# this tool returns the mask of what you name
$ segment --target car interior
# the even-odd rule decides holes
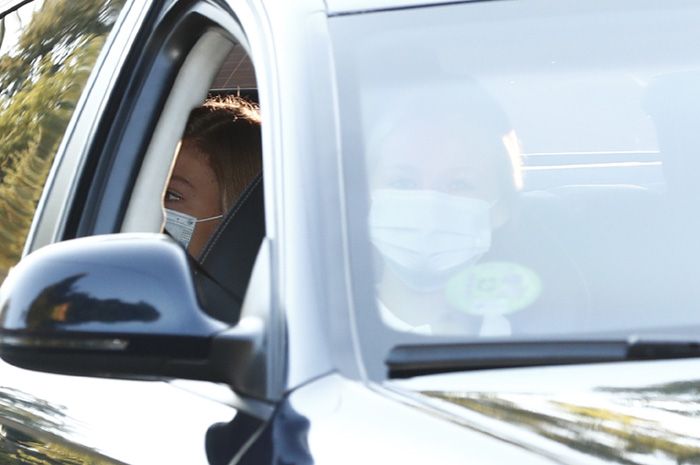
[[[183,134],[189,113],[207,98],[234,94],[254,103],[259,102],[254,69],[245,45],[234,41],[230,37],[217,30],[211,30],[202,36],[184,61],[165,104],[140,170],[122,226],[122,232],[164,232],[164,210],[163,199],[180,145],[180,137],[173,137],[174,134]],[[262,172],[260,173],[224,215],[199,257],[190,257],[199,298],[204,309],[212,316],[223,321],[234,323],[238,320],[243,299],[265,231]]]

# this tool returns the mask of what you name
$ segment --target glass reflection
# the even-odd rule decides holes
[[[700,289],[695,282],[700,255],[700,216],[693,213],[700,198],[697,177],[700,160],[694,134],[700,120],[700,82],[697,21],[700,15],[697,2],[607,2],[600,0],[562,7],[544,0],[525,2],[481,2],[344,18],[333,25],[340,79],[339,102],[344,122],[343,142],[348,161],[364,156],[371,207],[357,212],[359,223],[369,217],[378,278],[376,290],[383,318],[392,328],[417,333],[446,333],[483,336],[556,335],[666,331],[697,324]],[[485,223],[456,201],[445,207],[462,169],[472,170],[477,178],[468,197],[489,202],[490,232],[459,239],[466,230]],[[498,177],[497,158],[520,152],[511,167],[517,198],[509,205],[484,187]],[[468,98],[477,85],[493,98]],[[472,266],[464,266],[469,242],[476,257]],[[496,110],[507,117],[505,125],[493,124]],[[422,273],[405,273],[422,261]],[[584,41],[578,31],[597,31]],[[434,178],[441,170],[446,178],[440,183]],[[615,26],[607,20],[614,10]]]
[[[368,150],[371,196],[370,235],[381,265],[377,293],[383,320],[397,329],[423,333],[449,333],[495,336],[541,331],[545,324],[556,325],[559,330],[573,330],[587,303],[585,286],[559,239],[519,195],[522,184],[519,142],[507,115],[496,99],[474,81],[462,80],[454,83],[443,82],[441,87],[450,89],[451,99],[447,101],[430,101],[430,89],[402,88],[371,138]],[[428,102],[417,115],[407,117],[417,102]]]
[[[58,326],[71,325],[94,322],[103,323],[126,322],[146,322],[158,320],[160,314],[153,306],[145,302],[131,303],[116,298],[100,299],[75,289],[76,285],[87,274],[78,274],[64,279],[44,288],[30,304],[26,314],[27,329],[32,330],[54,328]]]
[[[477,413],[521,427],[580,452],[612,462],[627,464],[648,463],[649,457],[655,457],[654,463],[700,463],[700,441],[695,418],[700,412],[698,397],[700,381],[684,381],[634,388],[595,388],[596,395],[585,395],[509,393],[505,394],[426,391],[426,395],[448,401]]]
[[[113,465],[119,463],[92,453],[62,443],[48,441],[29,435],[18,429],[5,425],[0,425],[0,462],[5,464],[68,465]]]
[[[3,17],[0,39],[0,219],[0,281],[5,277],[8,269],[18,261],[40,196],[54,156],[93,66],[108,34],[115,22],[125,0],[47,0],[30,3]]]
[[[69,465],[81,465],[114,464],[115,462],[82,448],[72,447],[68,443],[45,440],[46,434],[62,436],[69,431],[68,420],[65,411],[65,407],[39,399],[25,392],[3,386],[0,390],[0,463],[6,464]],[[41,437],[33,435],[30,431],[39,431],[43,433]]]
[[[31,428],[54,433],[58,433],[64,430],[65,426],[65,407],[39,399],[25,392],[8,387],[0,387],[0,418],[6,421],[19,423]]]

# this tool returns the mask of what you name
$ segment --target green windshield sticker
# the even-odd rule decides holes
[[[455,308],[473,315],[504,315],[513,313],[528,307],[538,299],[542,291],[542,283],[538,274],[531,269],[522,265],[510,262],[488,262],[472,266],[458,273],[450,279],[445,289],[447,301]]]

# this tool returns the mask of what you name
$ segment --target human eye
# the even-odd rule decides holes
[[[181,194],[176,191],[171,189],[167,189],[166,191],[164,200],[169,202],[174,201],[179,201],[183,200],[183,198],[182,194]]]
[[[394,177],[386,183],[388,187],[395,189],[401,189],[405,190],[416,189],[418,188],[418,184],[415,179],[405,176],[398,177]]]
[[[449,181],[446,187],[447,192],[454,194],[462,194],[471,192],[475,190],[474,184],[468,180],[463,178],[457,178]]]
[[[420,188],[420,177],[415,168],[411,166],[401,165],[387,166],[383,168],[378,179],[378,186],[384,188],[402,190],[415,190]]]

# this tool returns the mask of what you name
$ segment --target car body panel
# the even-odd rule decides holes
[[[460,1],[450,0],[354,0],[326,0],[328,7],[328,13],[331,15],[356,14],[377,11],[399,9],[457,3],[465,3],[471,1],[485,1],[483,0],[464,0]]]
[[[287,355],[286,384],[290,389],[335,369],[349,376],[356,376],[361,371],[351,338],[351,296],[348,285],[345,257],[348,253],[344,243],[345,225],[341,171],[334,68],[327,18],[322,0],[295,1],[273,0],[260,4],[234,0],[229,3],[238,14],[242,27],[246,30],[256,68],[261,108],[268,108],[271,124],[268,132],[263,130],[266,220],[275,270],[272,301],[284,313],[287,330]]]
[[[404,463],[409,464],[437,463],[442,464],[492,464],[515,463],[527,465],[559,463],[587,463],[581,462],[561,461],[553,455],[522,444],[514,443],[496,434],[487,435],[477,428],[467,427],[457,422],[449,421],[436,409],[422,407],[406,397],[396,394],[377,385],[366,385],[334,374],[319,379],[291,393],[279,406],[274,417],[257,441],[237,463],[280,463],[287,459],[298,464]]]
[[[428,376],[386,383],[421,404],[442,412],[451,420],[511,442],[555,456],[563,463],[693,463],[700,454],[700,422],[698,418],[698,403],[700,399],[700,382],[695,374],[700,366],[698,360],[630,362],[553,367],[494,370]]]
[[[164,382],[115,380],[47,374],[19,369],[0,361],[0,424],[2,428],[20,430],[30,443],[43,441],[47,450],[64,449],[66,456],[72,460],[82,457],[81,461],[68,461],[64,463],[91,463],[88,459],[100,458],[96,463],[150,464],[157,463],[207,463],[204,439],[208,428],[217,422],[229,422],[236,413],[235,409],[218,399],[203,396]],[[6,449],[5,439],[0,440]]]

